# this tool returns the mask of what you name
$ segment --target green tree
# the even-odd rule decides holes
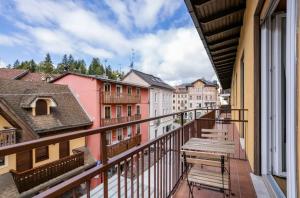
[[[69,66],[68,65],[68,58],[66,54],[64,54],[64,55],[61,62],[57,65],[57,71],[58,73],[62,73],[66,71],[68,71]]]
[[[39,64],[40,68],[41,71],[45,73],[53,73],[54,71],[54,67],[52,62],[51,57],[49,53],[47,53],[44,61],[43,61]]]
[[[33,59],[32,58],[29,62],[29,70],[32,72],[36,72],[37,69],[37,65]]]
[[[105,72],[109,79],[112,79],[112,76],[113,72],[110,65],[109,66],[105,68]]]
[[[71,71],[71,72],[75,71],[75,61],[72,55],[70,54],[68,58],[68,62],[67,60],[68,64],[68,70],[66,71]]]
[[[87,70],[86,72],[86,64],[84,60],[83,59],[81,60],[76,60],[74,63],[75,68],[74,66],[75,72],[77,72],[82,74],[86,74]]]
[[[12,67],[11,64],[8,64],[6,67],[9,69],[13,68]]]
[[[18,59],[14,62],[13,67],[14,69],[18,69],[20,65],[20,63]]]
[[[90,65],[88,70],[88,74],[93,75],[100,75],[104,74],[104,70],[103,66],[100,61],[99,58],[93,58]]]

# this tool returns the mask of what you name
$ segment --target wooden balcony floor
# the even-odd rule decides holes
[[[231,177],[232,192],[236,195],[233,196],[233,198],[252,198],[256,197],[255,191],[251,181],[250,174],[251,170],[248,161],[244,160],[231,159],[230,166],[232,176]],[[199,190],[196,188],[193,189],[194,197],[197,198],[219,198],[224,197],[222,193],[210,190],[203,189]],[[182,198],[189,197],[189,191],[187,183],[183,180],[179,185],[173,197],[178,198]]]

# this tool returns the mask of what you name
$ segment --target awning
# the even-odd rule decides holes
[[[239,41],[240,32],[243,21],[243,17],[246,4],[246,0],[185,0],[188,9],[204,45],[213,66],[223,89],[228,89],[231,85],[232,74],[235,61],[237,48]]]

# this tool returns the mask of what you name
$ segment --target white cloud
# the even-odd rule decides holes
[[[144,37],[137,39],[137,51],[140,52],[140,60],[137,64],[142,71],[156,75],[167,81],[171,84],[178,84],[184,82],[192,81],[198,78],[205,77],[208,79],[212,78],[214,73],[210,62],[201,41],[195,28],[186,28],[172,29],[164,31],[160,31],[155,34],[150,34]]]
[[[7,66],[7,65],[4,61],[0,59],[0,68],[3,68]]]
[[[15,35],[7,36],[9,35],[0,34],[0,45],[7,46],[12,46],[22,44],[23,42],[22,38],[18,37],[20,36]]]
[[[123,1],[121,0],[105,0],[106,3],[110,8],[116,15],[118,19],[119,23],[127,28],[131,27],[133,24],[137,27],[142,29],[154,27],[158,22],[162,21],[166,18],[173,15],[174,13],[179,7],[183,2],[180,0],[134,0],[136,1],[128,0]]]
[[[136,52],[136,66],[142,71],[156,75],[173,85],[194,80],[198,78],[205,77],[211,79],[214,73],[202,43],[195,28],[193,27],[172,28],[168,30],[160,30],[153,33],[142,34],[137,30],[153,27],[166,17],[172,16],[178,8],[182,4],[182,0],[136,0],[134,1],[106,0],[107,4],[117,16],[118,24],[114,24],[110,21],[101,17],[95,12],[77,4],[76,1],[20,0],[16,2],[16,13],[22,13],[21,18],[16,17],[14,22],[16,26],[22,30],[27,38],[18,37],[0,36],[0,44],[11,45],[16,45],[24,40],[35,48],[39,49],[43,53],[47,52],[58,54],[71,53],[82,57],[82,54],[90,56],[96,56],[100,58],[126,59],[130,56],[132,47]],[[124,27],[134,30],[138,27],[136,32],[130,38],[123,33]]]

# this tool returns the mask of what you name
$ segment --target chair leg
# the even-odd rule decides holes
[[[189,198],[190,198],[190,193],[192,196],[192,198],[195,198],[193,197],[193,193],[191,185],[187,180],[187,182],[189,189]]]

